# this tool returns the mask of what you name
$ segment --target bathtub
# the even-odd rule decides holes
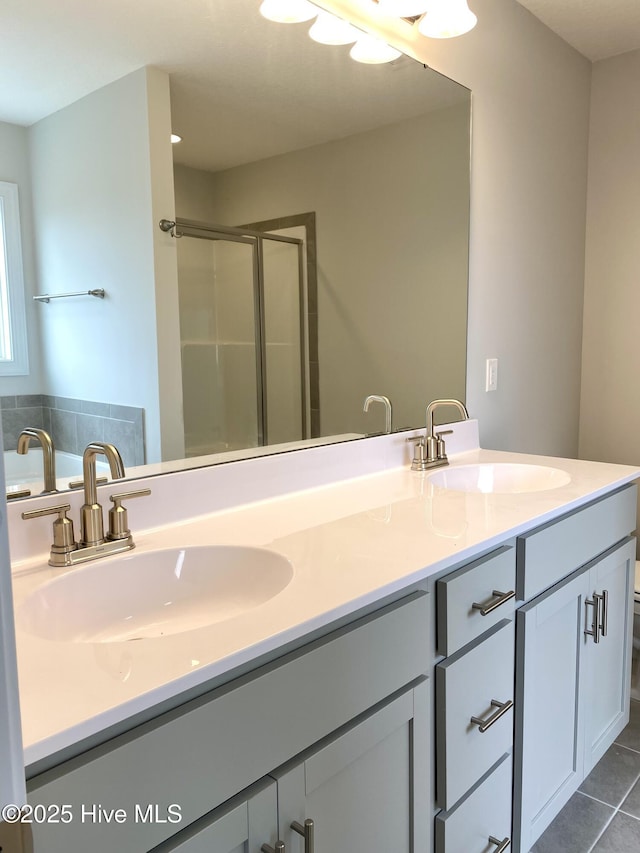
[[[6,492],[9,497],[11,493],[29,489],[34,496],[43,490],[43,456],[39,448],[34,445],[27,454],[21,455],[14,451],[4,451],[4,458],[6,485]],[[58,489],[67,489],[70,481],[82,480],[82,457],[67,452],[55,451],[55,458]],[[109,475],[109,468],[107,463],[96,460],[96,470],[99,476]]]

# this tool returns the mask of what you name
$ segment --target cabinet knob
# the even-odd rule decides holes
[[[505,837],[502,841],[492,836],[490,836],[488,840],[492,844],[496,845],[498,847],[494,853],[502,853],[509,847],[511,842],[509,837]]]
[[[295,820],[291,825],[291,829],[293,830],[304,838],[304,853],[314,853],[314,821],[310,819],[306,819],[303,826]]]

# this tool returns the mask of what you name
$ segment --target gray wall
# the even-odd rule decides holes
[[[589,147],[589,174],[582,391],[580,430],[580,457],[637,465],[640,461],[640,351],[637,344],[640,313],[640,215],[638,211],[640,184],[640,50],[595,63],[593,67],[592,102]]]
[[[184,218],[203,218],[191,211],[199,209],[218,224],[237,225],[313,211],[316,215],[317,242],[320,423],[322,435],[372,431],[382,427],[380,416],[362,414],[362,403],[368,394],[385,394],[392,399],[397,427],[423,424],[426,401],[440,397],[464,396],[467,289],[468,213],[469,106],[465,100],[455,105],[362,134],[213,174],[178,167],[176,171],[177,209]],[[202,199],[203,188],[207,186],[210,200]]]
[[[480,20],[475,30],[456,40],[421,40],[418,46],[399,24],[385,27],[397,41],[430,66],[473,89],[473,133],[467,402],[471,414],[480,419],[481,441],[485,447],[568,456],[577,455],[580,385],[588,130],[591,64],[513,0],[470,0]],[[485,358],[499,357],[499,390],[485,393]],[[319,0],[324,7],[364,7],[362,0]]]

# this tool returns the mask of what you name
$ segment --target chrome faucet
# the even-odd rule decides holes
[[[447,430],[435,432],[434,417],[435,412],[439,407],[450,406],[457,408],[461,416],[461,420],[469,420],[468,411],[462,402],[454,399],[440,399],[430,402],[426,408],[426,424],[425,435],[417,439],[411,438],[406,440],[416,442],[415,454],[411,466],[412,470],[424,471],[431,468],[443,466],[448,464],[445,445],[444,435],[450,434],[453,430]]]
[[[52,439],[48,433],[42,429],[28,427],[23,429],[18,438],[17,449],[17,453],[21,455],[27,455],[32,437],[40,443],[43,452],[44,474],[44,488],[41,494],[52,494],[58,492],[57,488],[55,466],[55,451]]]
[[[370,395],[365,398],[363,412],[367,414],[370,404],[373,402],[381,402],[385,407],[385,434],[390,434],[392,430],[392,406],[388,397],[381,395]]]
[[[80,540],[76,543],[74,538],[73,523],[67,516],[71,508],[69,503],[51,506],[22,513],[22,518],[26,520],[49,515],[57,515],[53,523],[53,543],[48,564],[57,567],[69,566],[131,549],[136,547],[127,523],[127,509],[122,506],[122,501],[129,498],[142,497],[151,494],[150,489],[141,489],[126,493],[113,494],[110,498],[114,505],[109,512],[109,531],[105,538],[103,510],[97,499],[96,456],[103,455],[107,458],[113,479],[120,479],[126,475],[120,453],[114,445],[100,442],[91,442],[85,449],[83,456],[83,471],[84,503],[80,511]]]

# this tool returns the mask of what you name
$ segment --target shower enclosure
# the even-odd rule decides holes
[[[177,220],[174,233],[178,240],[178,269],[185,439],[186,455],[190,457],[245,448],[296,441],[310,436],[309,424],[307,300],[305,283],[304,240],[285,232],[263,232]]]

